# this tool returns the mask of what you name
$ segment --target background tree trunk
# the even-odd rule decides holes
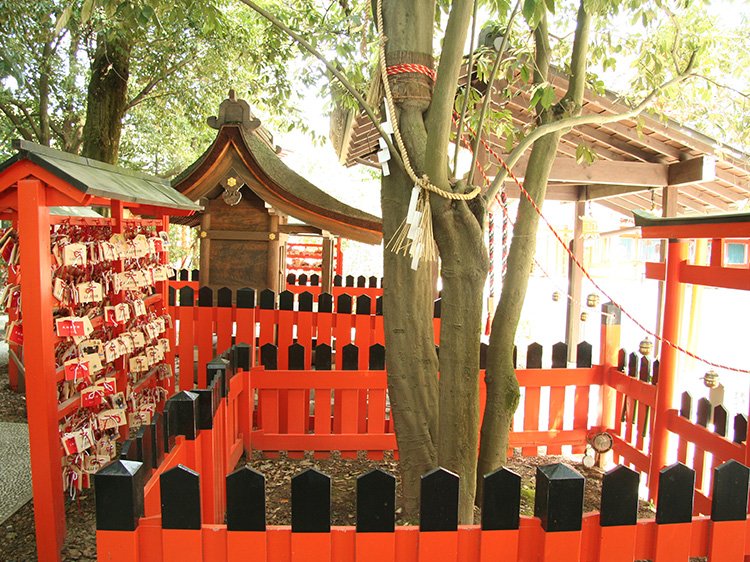
[[[121,36],[107,38],[103,33],[98,36],[96,53],[92,65],[92,74],[89,84],[86,113],[87,117],[83,132],[82,149],[83,156],[112,164],[117,163],[122,126],[122,121],[127,103],[127,86],[129,74],[131,43]]]

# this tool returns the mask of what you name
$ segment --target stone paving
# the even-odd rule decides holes
[[[29,448],[28,425],[21,423],[10,423],[0,422],[0,524],[32,498],[32,489]]]

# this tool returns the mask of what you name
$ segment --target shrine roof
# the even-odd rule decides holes
[[[222,104],[219,118],[209,118],[209,125],[219,130],[217,136],[209,148],[188,168],[172,181],[172,187],[192,200],[220,197],[223,183],[231,176],[241,180],[248,188],[269,205],[289,216],[338,236],[377,245],[382,239],[382,222],[380,218],[343,203],[311,183],[286,165],[272,146],[272,138],[250,111],[247,102],[231,98]]]
[[[107,164],[95,160],[66,153],[23,140],[17,140],[12,143],[18,153],[0,164],[0,172],[23,160],[27,160],[37,165],[65,181],[75,188],[88,195],[127,202],[188,211],[197,211],[203,208],[173,189],[168,181],[157,177]]]

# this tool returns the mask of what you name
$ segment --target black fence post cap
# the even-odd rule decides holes
[[[356,524],[357,532],[393,532],[395,525],[395,504],[396,480],[393,475],[377,468],[357,477],[357,507]]]
[[[310,468],[298,474],[291,479],[292,501],[292,532],[311,533],[330,533],[330,499],[331,477],[314,469]]]
[[[197,426],[198,410],[198,394],[188,391],[182,391],[169,398],[166,406],[169,412],[168,416],[170,419],[170,433],[174,429],[176,435],[184,435],[186,439],[191,440],[196,439],[198,432]]]
[[[583,476],[570,467],[562,463],[556,463],[537,467],[534,515],[541,519],[542,526],[546,532],[579,531],[582,527],[583,503],[585,480]]]
[[[252,355],[251,357],[252,347],[245,342],[241,342],[232,347],[233,360],[233,364],[235,371],[242,370],[246,372],[251,369]]]
[[[246,287],[237,290],[236,295],[236,304],[238,308],[248,309],[255,308],[255,290],[251,288]]]
[[[213,429],[213,420],[215,412],[214,394],[215,396],[214,388],[215,380],[209,389],[195,389],[190,391],[198,396],[198,405],[197,428],[200,430],[209,430]]]
[[[427,473],[421,477],[420,522],[420,531],[456,531],[458,524],[458,509],[460,480],[459,475],[440,467]]]
[[[747,515],[748,493],[750,478],[750,469],[742,463],[732,459],[714,469],[711,521],[744,521]]]
[[[483,496],[481,525],[483,530],[515,530],[519,528],[520,520],[521,476],[505,467],[501,468],[483,476]]]
[[[265,475],[245,466],[226,476],[226,518],[228,531],[265,531],[266,527],[265,518]]]
[[[143,490],[145,471],[141,462],[125,460],[116,460],[106,465],[94,474],[94,482],[96,506],[96,530],[125,531],[135,531],[138,526],[139,519],[144,513],[144,499]]]
[[[659,477],[656,520],[656,524],[666,524],[687,523],[692,521],[694,485],[695,481],[695,471],[679,462],[659,470]]]
[[[175,467],[160,474],[160,488],[162,515],[162,529],[182,529],[199,530],[201,526],[201,503],[199,474],[186,466],[179,464]]]
[[[619,465],[603,475],[600,511],[600,526],[604,527],[613,526],[621,526],[636,525],[639,500],[638,494],[640,478],[639,473],[623,465]]]

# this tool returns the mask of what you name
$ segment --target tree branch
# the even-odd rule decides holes
[[[301,46],[324,64],[329,71],[355,99],[371,121],[380,135],[384,140],[390,152],[391,159],[404,169],[403,162],[396,148],[393,144],[389,136],[382,128],[379,121],[375,115],[373,109],[349,82],[344,75],[307,41],[301,36],[292,30],[277,18],[251,0],[240,0],[245,4],[265,18],[276,27],[291,37]]]
[[[458,160],[464,123],[470,97],[471,84],[471,80],[473,72],[474,58],[474,38],[476,34],[476,28],[478,4],[478,0],[474,0],[474,4],[472,18],[472,22],[467,69],[466,87],[461,112],[459,118],[455,140],[455,147],[453,169],[451,178],[455,178],[457,173]]]
[[[587,62],[586,58],[591,18],[590,14],[585,9],[583,0],[582,0],[579,7],[577,18],[577,23],[571,55],[571,70],[570,79],[567,92],[563,99],[573,103],[575,107],[571,109],[577,114],[580,114],[581,109],[580,105],[586,86],[586,70]],[[564,107],[568,111],[570,108]]]
[[[28,109],[25,105],[16,100],[11,99],[11,104],[18,108],[23,114],[25,119],[29,126],[29,129],[35,138],[39,141],[41,140],[41,132],[38,127]]]
[[[35,138],[32,132],[26,127],[24,127],[21,121],[18,117],[11,109],[8,105],[1,101],[0,102],[0,110],[11,122],[15,128],[21,135],[26,140],[33,142]]]
[[[447,159],[447,148],[450,136],[452,114],[458,78],[463,60],[463,52],[473,4],[472,0],[453,0],[448,20],[431,103],[425,121],[427,133],[426,159],[438,158]],[[434,185],[444,187],[448,185],[448,166],[439,164],[431,167],[430,179]]]
[[[704,75],[695,73],[697,74],[693,74],[694,77],[704,80],[709,83],[719,88],[724,89],[748,100],[750,100],[750,94],[739,90],[733,87],[723,83],[719,82],[714,79]]]
[[[518,0],[509,18],[497,56],[489,77],[487,88],[480,112],[479,118],[476,131],[476,137],[473,144],[472,157],[467,183],[470,187],[472,185],[475,167],[477,160],[483,125],[487,110],[490,104],[494,83],[496,79],[500,64],[503,58],[504,51],[507,45],[514,20],[520,6],[521,0]]]
[[[140,103],[143,102],[147,95],[155,88],[157,84],[165,79],[172,74],[185,67],[189,61],[194,60],[195,56],[187,57],[175,65],[165,70],[162,74],[151,79],[144,87],[126,106],[124,112],[128,111]]]
[[[505,163],[510,169],[516,164],[526,150],[538,139],[547,134],[566,129],[573,128],[577,126],[596,124],[601,125],[632,118],[640,114],[651,102],[657,96],[665,90],[693,76],[691,72],[696,56],[696,52],[694,52],[685,70],[668,81],[653,90],[636,106],[628,111],[611,115],[589,114],[566,118],[539,126],[523,139],[511,152]],[[502,166],[486,193],[487,200],[491,200],[499,192],[500,187],[507,177],[508,171]]]

